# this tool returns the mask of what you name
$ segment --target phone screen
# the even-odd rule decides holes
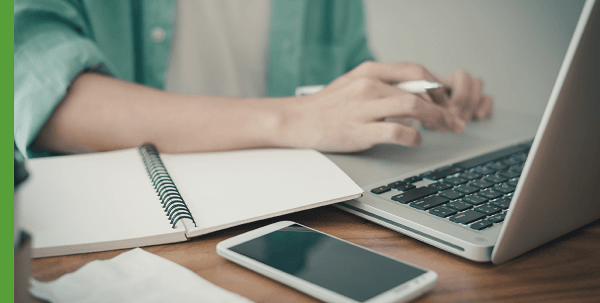
[[[360,302],[368,300],[401,284],[426,273],[425,271],[372,252],[321,233],[296,224],[292,225],[232,247],[230,250],[287,273]]]

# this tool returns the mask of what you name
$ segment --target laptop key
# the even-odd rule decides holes
[[[424,178],[434,181],[436,181],[446,177],[446,175],[440,172],[432,171],[420,175]]]
[[[520,175],[520,173],[515,171],[511,169],[510,170],[498,173],[500,174],[498,175],[508,178],[512,178],[519,177]]]
[[[489,227],[493,226],[493,223],[489,221],[485,220],[481,220],[471,225],[470,228],[477,230],[482,230]]]
[[[422,180],[423,178],[419,176],[411,176],[413,177],[406,178],[404,181],[404,182],[409,183],[414,183]]]
[[[452,185],[442,182],[437,182],[435,183],[429,184],[428,187],[430,187],[438,191],[442,191],[453,187]]]
[[[508,184],[514,187],[516,187],[518,183],[519,179],[518,177],[514,179],[508,181]]]
[[[504,164],[508,166],[513,166],[521,163],[522,162],[521,160],[514,157],[510,157],[512,158],[507,159],[501,162]]]
[[[433,209],[429,211],[429,213],[444,218],[457,213],[457,211],[453,209],[444,206],[440,206],[438,207]]]
[[[514,167],[512,167],[512,171],[513,170],[519,173],[523,173],[522,172],[524,166],[525,165],[521,164],[519,165],[518,165]]]
[[[465,197],[461,200],[464,202],[469,203],[475,205],[479,205],[484,203],[488,201],[488,199],[477,195],[471,195],[466,197]]]
[[[494,190],[505,194],[513,192],[515,189],[516,188],[512,186],[507,183],[500,183],[502,184],[495,185],[492,189]]]
[[[461,193],[453,190],[451,189],[447,190],[446,190],[440,193],[440,195],[451,200],[454,200],[460,198],[464,196],[465,195]]]
[[[486,217],[483,213],[472,210],[467,210],[467,211],[457,214],[449,218],[452,222],[463,224],[468,224],[475,221],[483,218]]]
[[[501,176],[496,174],[497,175],[491,175],[484,178],[485,180],[496,184],[508,181],[508,178],[504,177]]]
[[[508,209],[510,205],[511,200],[506,198],[498,198],[500,199],[496,199],[490,202],[493,206],[499,207],[503,209]]]
[[[488,188],[494,185],[494,183],[487,181],[483,179],[478,179],[480,180],[476,180],[470,183],[469,184],[475,187],[482,189]]]
[[[479,169],[474,171],[474,172],[478,173],[482,175],[487,175],[495,173],[496,171],[487,167],[483,167]]]
[[[479,191],[479,188],[474,187],[467,184],[464,184],[454,188],[454,190],[460,192],[464,194],[471,194],[475,192]]]
[[[464,161],[454,164],[454,166],[460,167],[466,169],[470,169],[487,163],[498,159],[507,157],[518,152],[522,151],[526,149],[526,147],[520,146],[512,146],[497,151],[480,156]]]
[[[459,211],[463,211],[472,207],[472,205],[468,203],[466,203],[462,201],[451,201],[444,206]]]
[[[501,208],[496,207],[488,204],[484,204],[484,205],[474,208],[474,210],[482,213],[486,215],[492,215],[497,213],[501,211]]]
[[[476,194],[480,196],[489,199],[495,199],[500,197],[504,194],[503,193],[495,191],[490,188],[482,190]]]
[[[430,196],[426,198],[412,203],[411,202],[410,206],[421,210],[426,210],[439,206],[448,202],[449,200],[446,198],[439,196]]]
[[[448,166],[438,169],[436,169],[436,171],[441,172],[447,175],[453,175],[460,172],[464,171],[464,168],[459,167],[455,166]]]
[[[520,161],[521,162],[525,162],[527,158],[527,153],[523,153],[519,155],[514,157],[516,159]]]
[[[482,177],[482,175],[474,172],[464,172],[460,174],[459,173],[459,177],[461,177],[470,180],[474,180]]]
[[[388,187],[395,188],[401,186],[406,185],[406,183],[402,181],[397,181],[392,183],[391,183],[387,185]]]
[[[412,184],[405,184],[400,186],[394,187],[394,189],[404,191],[406,191],[416,188],[416,186]]]
[[[500,171],[504,170],[508,168],[508,166],[503,164],[500,162],[496,162],[489,166],[489,168],[499,171]]]
[[[381,194],[387,192],[391,190],[391,188],[387,186],[382,186],[375,188],[371,189],[371,192],[375,194]]]
[[[485,220],[487,220],[494,223],[499,223],[503,221],[504,221],[506,214],[504,213],[500,213],[502,214],[497,214],[489,217]]]
[[[402,193],[394,196],[390,199],[404,204],[409,203],[418,199],[424,198],[424,197],[437,193],[438,191],[432,188],[428,187],[419,187]]]
[[[450,184],[457,185],[463,184],[468,182],[468,180],[464,178],[458,177],[448,177],[443,181]]]

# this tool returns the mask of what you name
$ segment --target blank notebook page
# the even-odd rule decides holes
[[[60,250],[68,249],[70,253],[81,252],[76,250],[69,250],[70,245],[84,245],[80,249],[90,251],[114,249],[114,243],[125,242],[130,243],[129,247],[181,241],[185,239],[183,226],[179,226],[178,230],[172,229],[158,199],[137,149],[69,156],[33,159],[27,161],[26,166],[30,174],[23,187],[19,191],[22,203],[20,212],[24,229],[32,233],[34,249],[55,246]]]
[[[188,229],[188,237],[247,222],[341,201],[340,197],[356,196],[364,192],[346,174],[325,156],[313,150],[289,149],[258,149],[252,150],[177,155],[173,154],[160,154],[164,164],[190,210],[197,224],[198,228]]]

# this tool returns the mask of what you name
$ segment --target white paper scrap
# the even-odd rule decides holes
[[[121,254],[109,260],[99,260],[90,262],[73,273],[66,274],[54,281],[48,282],[42,282],[31,279],[30,293],[35,297],[53,302],[83,302],[87,303],[98,302],[218,302],[248,303],[253,302],[241,296],[223,289],[207,281],[188,269],[168,260],[138,248]]]

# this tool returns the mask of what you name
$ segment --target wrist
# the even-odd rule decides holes
[[[310,125],[310,116],[315,116],[314,113],[311,113],[307,104],[313,96],[303,96],[301,97],[291,97],[278,99],[277,114],[277,126],[273,138],[273,146],[284,148],[312,148],[311,140],[313,140],[319,135],[314,132],[314,125]]]

